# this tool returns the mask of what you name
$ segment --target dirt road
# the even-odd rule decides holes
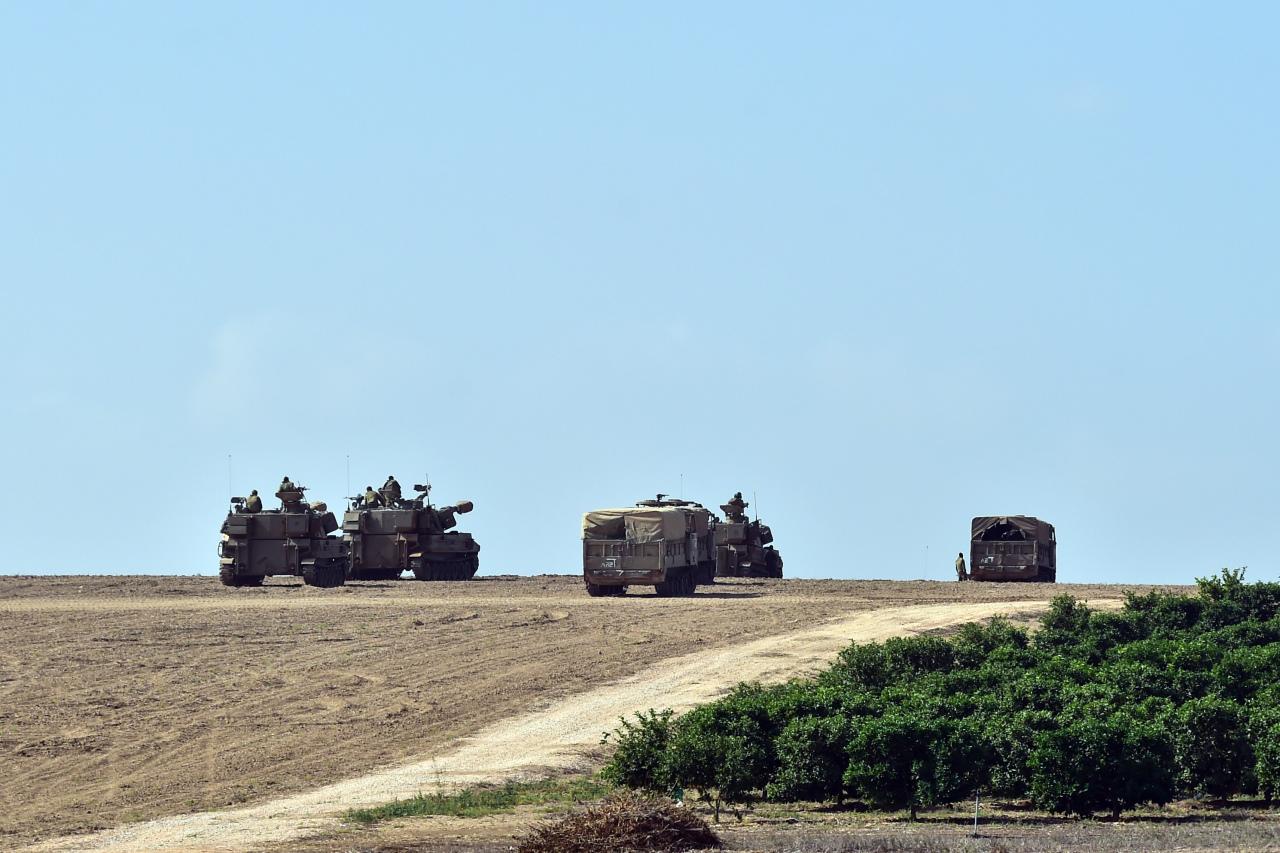
[[[620,600],[587,598],[576,577],[491,577],[456,583],[367,583],[329,591],[278,582],[261,589],[226,590],[209,578],[0,578],[0,748],[6,772],[0,775],[0,849],[174,815],[271,803],[381,770],[450,755],[450,772],[462,770],[455,753],[469,734],[507,729],[530,714],[555,708],[571,696],[569,723],[589,746],[623,713],[658,703],[644,687],[634,708],[623,693],[616,706],[582,716],[597,689],[646,673],[661,680],[682,655],[702,667],[651,689],[669,691],[668,705],[691,701],[677,686],[705,697],[733,680],[801,668],[848,637],[799,639],[825,623],[891,607],[970,605],[1009,606],[1062,591],[1084,598],[1118,597],[1122,588],[867,581],[734,581],[686,600],[637,595]],[[789,635],[786,660],[771,641],[753,651],[752,665],[731,656],[756,640]],[[522,750],[522,764],[557,763]],[[557,735],[549,744],[577,745]],[[805,642],[819,649],[806,659]],[[484,772],[506,772],[486,762]]]
[[[38,850],[241,850],[293,840],[338,828],[340,814],[348,808],[379,804],[443,786],[500,780],[577,766],[619,717],[650,706],[685,709],[722,693],[740,680],[781,680],[823,664],[851,640],[866,641],[931,630],[995,615],[1026,613],[1042,603],[1018,601],[921,605],[887,608],[832,620],[823,625],[708,652],[697,652],[668,660],[649,671],[557,701],[549,706],[492,725],[439,757],[384,770],[250,808],[179,816],[118,828],[90,838],[77,838],[40,845]]]

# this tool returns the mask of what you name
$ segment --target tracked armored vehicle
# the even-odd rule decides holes
[[[1056,582],[1056,532],[1052,524],[1031,516],[1006,516],[1002,517],[974,517],[971,524],[971,545],[969,579],[977,581],[1027,581]]]
[[[340,537],[328,535],[339,529],[336,519],[323,502],[307,503],[303,500],[305,486],[276,491],[282,507],[274,510],[248,511],[245,498],[233,497],[231,509],[221,527],[222,538],[219,547],[219,575],[221,583],[228,586],[260,586],[266,576],[285,575],[300,576],[307,585],[332,588],[344,584],[349,562],[349,547]]]
[[[584,514],[582,528],[584,580],[588,594],[594,597],[622,595],[629,586],[652,585],[659,596],[684,596],[693,594],[698,584],[713,583],[715,574],[715,516],[702,505],[688,501],[668,499],[660,493],[656,499],[640,501],[633,507],[595,510]]]
[[[773,536],[771,529],[756,519],[751,521],[744,512],[750,504],[742,500],[742,495],[739,491],[732,499],[720,507],[725,514],[725,521],[717,524],[715,529],[716,567],[716,577],[747,577],[782,578],[783,563],[780,553],[772,546]]]
[[[401,500],[398,487],[378,489],[376,500],[369,502],[362,496],[353,497],[342,523],[343,537],[352,552],[348,578],[355,580],[390,580],[400,578],[403,572],[412,571],[416,579],[428,581],[471,579],[478,570],[479,545],[469,533],[455,531],[456,515],[470,513],[474,507],[472,501],[460,501],[451,506],[435,507],[429,500],[430,485],[415,485],[416,498]]]

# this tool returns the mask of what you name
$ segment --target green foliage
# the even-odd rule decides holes
[[[1106,811],[1118,816],[1122,810],[1145,802],[1166,803],[1173,797],[1175,770],[1172,739],[1166,728],[1155,722],[1142,722],[1122,712],[1105,717],[1084,716],[1072,720],[1065,725],[1038,734],[1029,758],[1031,796],[1036,805],[1051,812],[1084,815]]]
[[[839,804],[843,799],[843,776],[849,760],[847,747],[851,733],[848,720],[842,716],[834,715],[825,717],[804,716],[791,720],[781,732],[775,743],[778,766],[771,781],[767,783],[765,792],[768,799],[780,801],[821,801],[834,800]]]
[[[437,815],[448,815],[458,817],[473,817],[512,811],[519,806],[567,803],[599,799],[611,791],[611,786],[588,779],[576,778],[522,783],[510,782],[500,786],[480,786],[464,789],[453,794],[438,793],[427,795],[420,794],[407,800],[398,800],[381,806],[351,810],[346,813],[346,820],[366,826],[385,820],[406,817]]]
[[[616,749],[601,773],[601,777],[610,783],[631,788],[656,792],[665,791],[670,785],[665,775],[664,763],[672,726],[673,711],[666,709],[659,711],[652,710],[636,713],[634,724],[623,717],[614,732],[605,734],[602,743],[614,742]]]
[[[769,777],[772,742],[763,735],[763,729],[758,722],[731,704],[712,703],[694,710],[679,720],[669,743],[664,768],[665,777],[678,786],[696,789],[703,797],[717,803],[746,804],[756,799],[756,792],[762,791]]]
[[[1269,803],[1280,790],[1280,723],[1274,723],[1259,730],[1251,740],[1252,749],[1255,756],[1255,774],[1258,788]]]
[[[1245,725],[1246,718],[1242,707],[1234,701],[1212,697],[1205,697],[1186,702],[1177,710],[1175,726],[1177,756],[1183,786],[1191,793],[1219,797],[1229,796],[1242,791],[1246,771],[1251,769],[1253,762]]]
[[[673,786],[697,789],[718,802],[748,803],[757,798],[840,801],[849,795],[880,808],[909,810],[969,798],[978,787],[997,796],[1028,797],[1049,811],[1078,815],[1120,811],[1181,796],[1228,796],[1260,790],[1269,797],[1280,788],[1280,583],[1244,583],[1244,569],[1199,580],[1199,597],[1156,592],[1128,596],[1122,611],[1098,613],[1068,596],[1056,597],[1034,635],[1003,620],[963,626],[953,638],[913,637],[847,647],[829,669],[814,678],[771,687],[749,684],[678,719],[649,712],[614,733],[619,747],[605,777],[620,784],[658,790]]]

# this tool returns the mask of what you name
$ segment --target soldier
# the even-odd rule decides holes
[[[292,491],[296,490],[296,486],[287,475],[284,475],[281,483],[278,489],[278,492]]]
[[[243,510],[246,513],[257,513],[262,511],[262,502],[256,489],[251,491],[250,495],[245,499]]]
[[[746,521],[745,509],[750,505],[743,500],[742,493],[739,491],[734,494],[733,498],[722,507],[726,515],[726,520],[732,523],[742,523]]]
[[[965,560],[962,552],[960,552],[955,563],[958,581],[963,581],[967,580],[967,572]]]
[[[384,495],[386,495],[389,501],[399,501],[402,495],[400,485],[393,475],[389,475],[381,490]]]
[[[366,487],[366,491],[363,497],[363,507],[370,508],[381,506],[383,502],[381,495],[374,491],[370,485]]]

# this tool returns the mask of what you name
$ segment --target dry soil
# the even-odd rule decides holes
[[[332,829],[334,812],[449,782],[489,779],[579,764],[618,715],[653,706],[688,707],[745,678],[783,678],[815,666],[848,641],[935,629],[997,613],[1029,613],[1059,591],[1114,603],[1127,588],[871,581],[731,581],[679,600],[637,594],[621,599],[589,599],[573,576],[483,577],[449,583],[384,582],[321,591],[278,579],[262,589],[226,589],[211,578],[64,577],[0,579],[0,753],[7,757],[0,781],[0,848],[46,840],[61,849],[238,849]],[[91,840],[55,838],[120,826]]]

